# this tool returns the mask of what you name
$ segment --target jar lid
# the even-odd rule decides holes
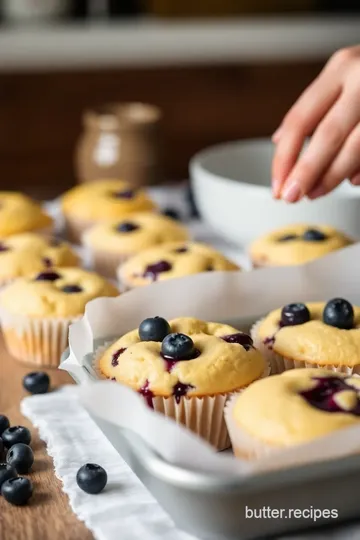
[[[161,112],[159,108],[153,105],[139,102],[131,102],[127,103],[117,103],[107,104],[84,113],[84,123],[89,126],[107,130],[115,130],[123,126],[145,126],[151,124],[157,123],[161,117]]]

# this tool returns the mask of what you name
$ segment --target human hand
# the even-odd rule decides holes
[[[346,178],[349,178],[354,185],[360,185],[360,45],[340,50],[333,55],[317,78],[304,92],[286,115],[277,131],[273,134],[273,141],[276,145],[272,170],[272,182],[273,196],[292,203],[300,200],[306,195],[312,200],[330,192]],[[307,137],[313,133],[308,146],[299,158],[300,152]]]

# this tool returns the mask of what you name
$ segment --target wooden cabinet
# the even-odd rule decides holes
[[[107,102],[137,100],[156,104],[162,109],[164,116],[163,126],[165,143],[165,170],[167,179],[178,180],[188,177],[188,159],[197,151],[208,145],[232,139],[270,135],[288,108],[304,88],[318,73],[322,66],[320,61],[288,64],[240,65],[115,69],[34,73],[0,73],[0,188],[5,189],[21,189],[40,197],[53,197],[74,184],[74,146],[81,129],[81,117],[84,109]]]

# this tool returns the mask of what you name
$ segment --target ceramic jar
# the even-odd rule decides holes
[[[79,182],[98,180],[102,178],[117,178],[126,180],[135,185],[150,185],[162,182],[161,159],[161,150],[162,150],[160,129],[161,119],[161,112],[157,107],[141,103],[119,103],[117,104],[110,104],[96,110],[86,111],[83,120],[84,128],[76,149],[76,163],[77,175]]]

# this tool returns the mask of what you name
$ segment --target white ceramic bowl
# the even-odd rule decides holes
[[[293,205],[274,200],[271,195],[270,181],[273,144],[267,139],[253,139],[222,144],[202,151],[193,157],[190,163],[190,171],[196,204],[204,220],[222,236],[238,245],[245,245],[257,237],[274,229],[292,223],[327,224],[346,232],[353,238],[360,238],[360,187],[354,187],[348,182],[343,182],[341,186],[327,196],[314,201],[305,200]]]

